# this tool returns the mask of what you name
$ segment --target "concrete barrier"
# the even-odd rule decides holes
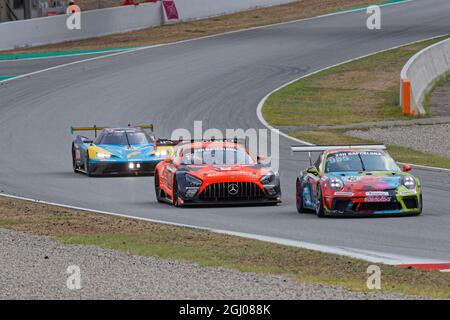
[[[81,12],[81,30],[70,30],[66,28],[66,15],[0,23],[0,50],[4,50],[76,40],[136,30],[164,24],[161,2],[140,4],[136,6],[126,6]],[[293,2],[298,0],[175,0],[178,9],[180,20],[184,21],[204,18],[237,12],[259,7],[265,7]]]
[[[435,81],[440,77],[450,71],[450,38],[424,49],[412,57],[403,68],[400,75],[401,85],[400,93],[402,106],[405,113],[409,110],[410,115],[426,114],[423,104],[425,96]],[[408,88],[408,80],[410,84],[410,92],[405,92]],[[405,96],[409,93],[409,99]]]
[[[3,50],[47,44],[99,36],[141,29],[147,27],[160,25],[162,22],[162,16],[160,3],[148,3],[138,6],[127,6],[115,8],[109,8],[82,12],[81,17],[81,30],[69,30],[66,26],[67,15],[63,15],[1,23],[0,26],[0,49]]]

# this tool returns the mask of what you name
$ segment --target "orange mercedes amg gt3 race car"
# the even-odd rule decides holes
[[[212,141],[192,141],[188,143],[181,143],[175,148],[174,156],[168,158],[157,165],[155,171],[155,187],[156,197],[159,202],[166,202],[178,206],[205,204],[276,204],[281,202],[281,195],[279,174],[263,164],[253,158],[241,144],[234,140]]]

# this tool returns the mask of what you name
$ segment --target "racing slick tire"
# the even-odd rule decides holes
[[[316,215],[321,218],[325,216],[325,215],[322,192],[320,184],[318,184],[316,190],[317,188],[316,195]]]
[[[414,215],[419,216],[422,214],[423,208],[423,197],[424,196],[420,195],[420,200],[419,198],[420,204],[420,211]]]
[[[86,164],[86,166],[85,170],[86,174],[88,177],[92,177],[93,176],[90,166],[89,155],[87,155]]]
[[[173,205],[176,207],[180,207],[181,205],[179,203],[178,186],[177,180],[175,179],[174,178],[172,190]]]
[[[159,173],[157,172],[155,172],[154,178],[155,190],[156,198],[159,203],[165,202],[163,200],[163,199],[161,195],[161,191],[159,177]]]
[[[306,210],[303,205],[303,201],[301,191],[302,193],[302,185],[299,179],[297,179],[296,184],[296,204],[297,212],[301,214],[306,212]]]
[[[72,145],[72,156],[73,170],[75,173],[79,173],[79,171],[77,169],[75,155],[75,149],[73,143]]]

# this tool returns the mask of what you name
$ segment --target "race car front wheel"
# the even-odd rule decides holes
[[[324,217],[325,213],[324,212],[324,208],[322,192],[320,184],[317,185],[316,200],[316,215],[319,217]]]
[[[73,145],[72,146],[72,153],[73,167],[73,171],[76,173],[78,173],[75,154],[75,149]]]
[[[178,180],[174,179],[173,184],[172,194],[173,204],[174,206],[178,207],[180,206],[179,202],[178,185],[177,181]]]
[[[303,188],[300,180],[298,179],[297,178],[296,185],[296,204],[297,212],[300,213],[305,213],[305,209],[303,203],[303,199],[302,190]]]
[[[155,190],[156,198],[158,202],[163,202],[161,194],[160,183],[159,177],[159,173],[157,172],[155,172],[154,179],[155,186]]]

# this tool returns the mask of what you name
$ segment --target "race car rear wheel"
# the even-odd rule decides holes
[[[173,182],[172,197],[173,205],[177,207],[181,206],[180,205],[179,202],[178,185],[177,181],[175,178]]]
[[[155,172],[154,179],[155,186],[155,190],[156,198],[158,202],[163,202],[163,200],[161,194],[160,182],[159,177],[159,173],[157,172]]]
[[[305,213],[306,210],[305,209],[303,205],[303,198],[302,191],[303,189],[301,181],[298,179],[297,178],[296,185],[296,204],[297,212],[301,214],[301,213]]]
[[[75,149],[73,144],[72,146],[72,155],[73,167],[73,171],[76,173],[78,173],[77,167],[75,153]]]
[[[323,217],[325,216],[324,209],[322,192],[320,184],[317,185],[316,198],[316,215],[319,217]]]

